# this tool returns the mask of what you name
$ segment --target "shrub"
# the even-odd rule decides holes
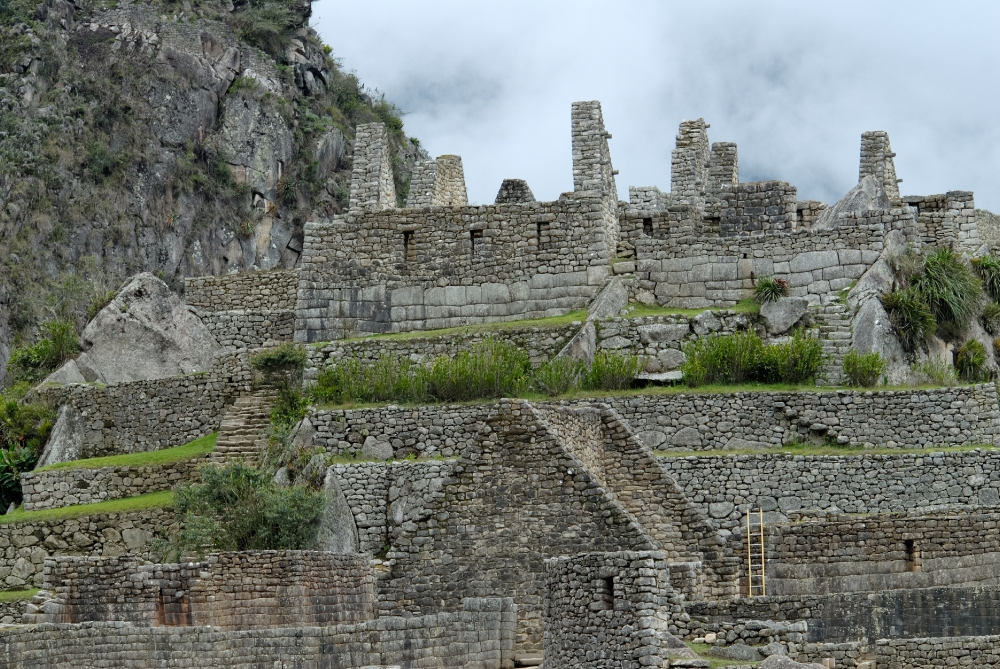
[[[776,301],[781,298],[788,295],[788,286],[787,281],[770,277],[762,277],[758,281],[754,289],[753,296],[754,301],[760,304]]]
[[[981,280],[985,291],[994,300],[1000,300],[1000,259],[992,255],[988,255],[972,259],[971,263],[975,272]]]
[[[955,367],[961,379],[971,382],[977,382],[987,380],[990,374],[987,368],[987,351],[981,343],[975,340],[968,340],[955,352]]]
[[[229,15],[229,21],[240,39],[266,52],[281,61],[288,42],[300,19],[286,1],[279,0],[250,0],[245,7]]]
[[[886,362],[878,352],[862,354],[852,348],[844,358],[842,365],[843,372],[850,386],[871,387],[878,385],[886,369]]]
[[[897,278],[904,286],[908,285],[911,279],[919,274],[923,271],[924,263],[924,256],[908,244],[905,251],[891,255],[888,260]]]
[[[706,337],[685,345],[684,350],[687,359],[681,368],[686,382],[691,386],[719,383],[739,384],[754,379],[757,367],[763,356],[764,343],[755,332],[747,331],[724,336],[720,335]]]
[[[454,358],[439,357],[425,373],[428,394],[439,401],[458,401],[476,399],[488,399],[518,396],[529,387],[531,366],[527,353],[512,344],[488,337],[474,346],[471,350],[458,353]]]
[[[258,90],[260,86],[258,80],[252,77],[244,75],[242,75],[234,78],[234,79],[228,90],[229,95],[243,92],[254,92]]]
[[[1000,304],[994,302],[990,302],[986,304],[980,317],[981,322],[985,330],[992,335],[1000,335]]]
[[[801,331],[794,333],[792,340],[783,343],[764,346],[761,351],[761,358],[754,374],[755,380],[770,383],[800,384],[815,378],[820,371],[823,361],[822,345],[815,339],[804,336]]]
[[[588,370],[585,362],[567,357],[557,357],[543,364],[535,371],[534,378],[536,388],[552,397],[576,390],[580,387]]]
[[[250,363],[252,368],[261,372],[265,375],[284,375],[302,370],[307,359],[306,350],[301,346],[286,342],[277,347],[257,352],[251,356]]]
[[[921,342],[935,332],[936,322],[931,310],[923,300],[921,295],[914,288],[905,288],[884,294],[880,298],[881,302],[887,313],[891,323],[899,335],[904,348],[911,351]]]
[[[55,320],[42,323],[41,331],[44,336],[32,345],[15,349],[11,354],[8,364],[8,375],[12,380],[34,383],[40,380],[56,369],[80,349],[79,342],[73,325],[65,321]]]
[[[358,359],[351,359],[328,367],[320,372],[317,381],[311,388],[312,395],[319,401],[338,404],[389,401],[420,401],[426,398],[426,381],[418,365],[408,359],[383,354],[375,364],[363,365]]]
[[[645,361],[635,355],[602,350],[597,352],[584,380],[584,388],[595,390],[621,390],[628,389],[645,366]]]
[[[277,397],[271,412],[272,436],[283,442],[293,426],[305,416],[308,405],[308,400],[301,391],[302,374],[307,358],[306,350],[301,346],[286,342],[277,347],[254,353],[250,358],[251,367],[261,373],[265,382],[277,389]]]
[[[237,461],[223,466],[209,465],[199,468],[201,483],[179,485],[175,495],[175,509],[183,518],[183,529],[168,546],[178,556],[186,553],[203,554],[209,550],[300,550],[312,548],[315,543],[326,502],[323,493],[300,486],[285,488],[277,487],[266,472]]]
[[[33,469],[49,435],[56,415],[47,405],[40,403],[23,403],[15,392],[9,392],[0,397],[0,513],[5,513],[11,502],[20,503],[22,499],[20,481],[21,473]]]
[[[821,368],[823,360],[822,348],[819,342],[799,332],[794,335],[791,341],[779,344],[766,345],[755,332],[747,331],[726,335],[712,335],[687,344],[684,349],[687,359],[681,368],[686,382],[691,387],[707,384],[737,384],[750,382],[798,384],[815,378]]]
[[[973,271],[971,265],[965,262],[961,256],[946,248],[940,248],[926,257],[922,272],[913,278],[912,287],[930,309],[937,322],[946,321],[955,324],[959,330],[963,330],[979,312],[984,298],[982,283]]]

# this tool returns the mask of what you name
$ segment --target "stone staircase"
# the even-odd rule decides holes
[[[850,349],[851,337],[851,314],[848,306],[840,303],[830,303],[815,308],[814,317],[820,331],[819,340],[822,346],[824,354],[827,358],[825,369],[825,377],[817,385],[841,385],[844,381],[842,370],[842,365],[844,357]]]
[[[275,396],[272,390],[260,390],[250,394],[239,397],[227,411],[221,423],[215,448],[209,461],[219,463],[235,459],[241,459],[255,462],[267,448],[270,425],[270,414]]]

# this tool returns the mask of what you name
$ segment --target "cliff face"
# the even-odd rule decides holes
[[[329,216],[346,207],[355,125],[378,119],[390,128],[398,196],[405,198],[412,164],[422,153],[415,141],[406,138],[394,106],[367,94],[354,76],[343,72],[308,24],[310,0],[210,0],[137,2],[105,0],[0,0],[0,377],[12,345],[31,336],[37,322],[55,317],[73,320],[81,328],[89,304],[137,272],[152,271],[178,290],[184,277],[296,266],[306,219]]]

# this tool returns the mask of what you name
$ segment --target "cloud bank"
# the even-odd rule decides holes
[[[798,186],[799,198],[835,202],[857,181],[860,134],[867,130],[888,130],[903,194],[930,194],[959,189],[975,191],[977,206],[1000,212],[1000,122],[1000,47],[995,36],[1000,3],[863,2],[595,2],[459,1],[351,3],[316,0],[313,25],[346,67],[403,109],[407,134],[418,138],[432,155],[451,153],[462,155],[471,202],[492,203],[503,178],[526,178],[537,198],[549,200],[572,188],[569,117],[571,101],[596,99],[602,102],[621,197],[626,198],[629,185],[655,185],[669,191],[671,150],[679,121],[703,116],[710,124],[709,140],[738,142],[741,180],[780,179]]]

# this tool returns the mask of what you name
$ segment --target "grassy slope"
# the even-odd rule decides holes
[[[339,341],[350,342],[375,339],[380,340],[405,340],[447,336],[458,336],[468,334],[487,333],[520,328],[541,327],[557,327],[570,324],[575,321],[583,322],[588,314],[585,309],[571,312],[562,316],[530,320],[506,321],[494,323],[487,323],[434,330],[420,330],[398,333],[351,338]],[[323,342],[312,345],[321,348],[331,342]]]
[[[30,590],[6,591],[0,591],[0,603],[30,600],[40,589],[28,589]]]
[[[0,524],[39,521],[61,520],[99,514],[117,513],[137,511],[154,508],[164,508],[173,506],[173,491],[161,491],[124,499],[114,500],[92,504],[70,506],[62,508],[25,512],[22,507],[10,513],[0,516]]]
[[[145,466],[163,465],[195,458],[209,453],[214,449],[217,437],[217,432],[197,439],[185,445],[168,449],[123,455],[102,457],[57,463],[38,469],[37,472],[66,469],[96,469],[104,467]]]

